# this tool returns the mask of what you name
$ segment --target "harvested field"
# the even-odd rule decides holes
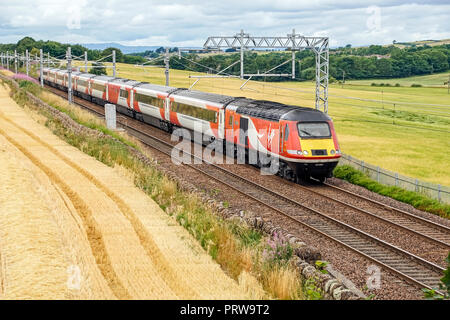
[[[245,283],[241,286],[225,274],[220,268],[203,250],[190,234],[162,211],[156,203],[134,185],[132,179],[120,170],[108,167],[60,140],[46,128],[36,122],[8,96],[6,89],[0,86],[0,298],[5,299],[243,299],[248,298]]]

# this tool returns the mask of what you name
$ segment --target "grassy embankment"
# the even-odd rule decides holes
[[[333,118],[343,152],[380,167],[429,182],[450,185],[450,102],[450,96],[444,87],[435,88],[427,87],[413,88],[409,87],[374,87],[369,85],[375,80],[368,80],[367,83],[363,81],[353,81],[346,83],[343,87],[339,84],[330,84],[329,95],[329,113]],[[270,100],[309,107],[314,107],[314,82],[297,82],[269,83],[250,81],[243,90],[238,89],[244,81],[237,79],[202,79],[195,85],[194,89],[222,94]],[[122,64],[118,64],[117,71],[119,76],[159,84],[165,84],[164,70],[159,68],[145,68]],[[175,70],[170,71],[170,82],[172,86],[189,88],[195,80],[188,75],[201,75],[194,72]],[[412,82],[424,85],[441,83],[446,74],[389,80],[389,82],[404,84]],[[429,104],[436,104],[444,106],[433,106]]]
[[[314,283],[309,282],[305,285],[299,276],[296,268],[292,265],[293,249],[284,239],[275,240],[266,238],[259,232],[240,223],[222,219],[208,206],[203,203],[196,195],[182,191],[177,185],[158,170],[157,166],[147,166],[131,154],[127,146],[139,146],[139,142],[126,135],[118,137],[114,134],[115,139],[111,136],[101,139],[87,135],[73,132],[50,114],[32,105],[25,94],[25,90],[31,92],[52,106],[65,113],[78,123],[105,133],[110,134],[102,122],[89,113],[70,105],[64,100],[48,92],[29,82],[23,81],[21,84],[22,90],[13,90],[13,97],[19,104],[38,112],[45,117],[45,125],[65,141],[110,166],[120,166],[130,171],[134,175],[135,184],[155,200],[166,213],[173,217],[193,235],[207,252],[213,257],[232,278],[245,283],[256,299],[263,298],[290,299],[311,299],[320,298],[321,294],[316,289]],[[253,279],[257,279],[258,283],[252,283]],[[264,291],[256,290],[262,286]]]

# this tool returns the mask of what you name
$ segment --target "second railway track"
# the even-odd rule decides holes
[[[327,215],[319,211],[302,204],[252,181],[238,175],[218,165],[211,163],[200,165],[186,164],[190,167],[227,186],[280,214],[294,222],[313,231],[382,266],[391,272],[417,286],[432,289],[437,288],[444,269],[437,265],[399,248]],[[448,239],[449,234],[449,228],[400,210],[389,209],[392,215],[383,217],[346,203],[341,203],[342,205],[349,206],[366,214],[370,214],[376,218],[398,226],[437,243],[449,247]],[[134,126],[131,118],[130,121],[118,121],[122,126],[146,145],[170,156],[174,145],[143,132]],[[75,97],[75,102],[103,117],[102,108],[90,106],[90,102]],[[302,187],[318,196],[325,197],[332,201],[343,202],[324,194]],[[67,94],[51,87],[53,92],[64,97]],[[377,206],[386,208],[385,204],[375,203]],[[349,192],[342,188],[343,192]],[[424,220],[422,225],[419,223]]]

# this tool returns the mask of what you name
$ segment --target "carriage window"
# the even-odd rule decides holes
[[[128,99],[129,94],[127,90],[121,89],[120,90],[120,97],[123,98]]]
[[[105,86],[100,84],[94,83],[92,83],[92,89],[95,90],[103,92],[107,91],[106,90]]]
[[[298,129],[300,137],[305,138],[326,138],[331,136],[330,129],[328,123],[324,122],[303,122],[299,122],[297,126],[298,126]]]
[[[229,126],[231,127],[233,124],[233,117],[234,116],[230,115],[229,120]]]
[[[86,87],[88,86],[87,81],[81,80],[77,80],[77,85],[79,86]]]
[[[135,100],[141,103],[143,103],[149,105],[155,106],[159,108],[163,108],[163,100],[158,98],[152,97],[147,95],[136,93],[135,96]]]
[[[174,103],[173,106],[175,106],[173,109],[175,112],[190,116],[207,121],[215,123],[217,123],[217,113],[216,111],[203,108],[189,105],[180,103]]]

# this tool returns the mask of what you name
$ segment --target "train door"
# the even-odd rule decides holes
[[[224,133],[225,129],[225,114],[224,109],[219,109],[219,119],[218,132],[218,136],[220,139],[224,139],[225,137]]]
[[[168,97],[166,97],[164,101],[165,119],[165,120],[170,121],[170,98]]]
[[[245,145],[245,147],[248,147],[248,118],[242,117],[240,119],[240,124],[239,141],[240,145]]]
[[[289,135],[289,128],[288,124],[284,124],[280,123],[280,154],[287,151],[287,143]]]

